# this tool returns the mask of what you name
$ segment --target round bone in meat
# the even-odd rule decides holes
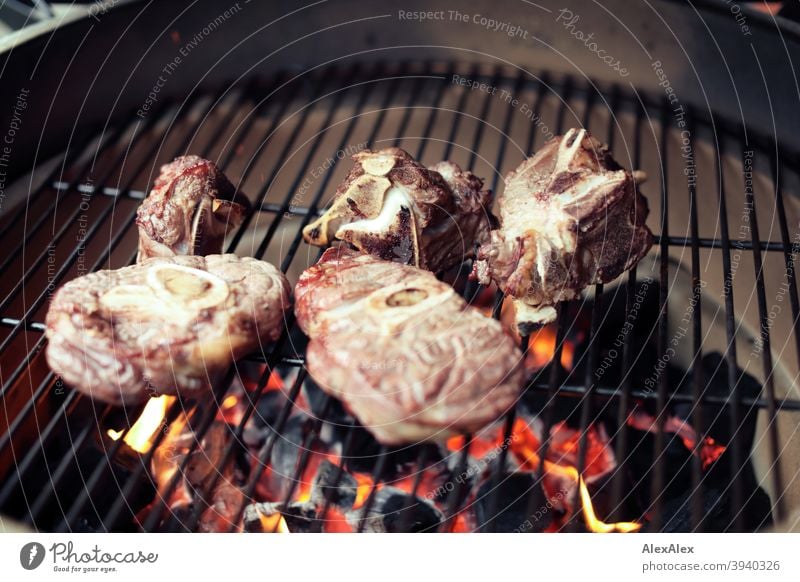
[[[301,326],[311,337],[306,356],[309,372],[325,391],[342,400],[379,441],[390,444],[444,439],[455,434],[478,430],[514,406],[524,381],[523,357],[519,349],[497,321],[468,306],[454,290],[431,273],[411,266],[390,262],[339,247],[327,250],[318,264],[305,271],[296,286],[296,313]]]
[[[276,340],[283,326],[284,311],[289,306],[289,286],[283,274],[270,263],[232,255],[210,255],[206,257],[180,256],[149,259],[137,265],[89,274],[65,284],[55,294],[46,318],[48,343],[46,355],[49,366],[69,384],[97,399],[116,404],[135,404],[157,394],[201,394],[237,359],[258,348],[261,343]]]

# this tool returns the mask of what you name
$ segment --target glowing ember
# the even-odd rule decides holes
[[[606,523],[598,519],[595,513],[587,486],[583,479],[579,477],[579,487],[583,513],[586,525],[589,530],[596,533],[611,533],[615,532],[622,533],[628,533],[637,531],[641,528],[641,524],[633,522]]]
[[[678,436],[686,448],[700,457],[703,469],[707,469],[712,464],[725,452],[726,446],[717,443],[712,437],[705,437],[699,447],[697,445],[698,437],[693,427],[678,417],[670,416],[664,422],[664,431]],[[638,430],[654,433],[658,431],[658,423],[656,419],[642,410],[636,409],[629,416],[627,420],[628,425]]]
[[[176,399],[172,396],[160,396],[149,401],[137,420],[126,433],[122,430],[118,431],[111,429],[107,431],[108,436],[115,441],[122,437],[124,441],[129,447],[142,454],[147,453],[152,445],[153,437],[162,425],[169,405]]]

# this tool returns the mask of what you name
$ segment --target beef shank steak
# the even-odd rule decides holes
[[[234,255],[210,255],[206,257],[182,256],[149,259],[134,266],[88,274],[67,283],[56,292],[46,317],[48,343],[46,357],[51,368],[69,384],[97,399],[116,404],[134,404],[160,394],[197,395],[211,386],[233,361],[258,348],[260,343],[276,340],[283,326],[284,311],[289,305],[289,285],[281,272],[270,264],[250,258],[239,258]]]
[[[307,369],[324,390],[342,401],[380,442],[390,444],[444,439],[455,434],[476,430],[497,419],[515,404],[524,381],[523,355],[498,322],[470,307],[452,288],[427,271],[338,247],[326,250],[320,261],[302,274],[295,289],[297,322],[311,337],[307,352]]]

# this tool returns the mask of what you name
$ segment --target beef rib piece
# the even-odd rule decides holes
[[[390,444],[444,439],[452,435],[476,430],[493,421],[515,405],[524,382],[523,355],[498,322],[469,307],[454,290],[431,273],[412,266],[389,262],[342,247],[327,249],[320,261],[302,274],[295,289],[297,320],[311,339],[306,353],[309,372],[325,391],[342,401],[381,443]]]
[[[139,232],[139,245],[138,262],[157,256],[166,257],[177,255],[205,255],[222,253],[226,231],[241,224],[250,206],[246,197],[236,192],[235,188],[214,163],[194,155],[177,157],[171,163],[163,165],[150,193],[138,209],[136,221]]]
[[[362,251],[384,259],[416,266],[433,271],[445,270],[474,255],[475,243],[485,240],[493,220],[490,211],[493,193],[483,189],[483,181],[452,162],[440,162],[428,170],[400,148],[388,148],[378,151],[366,150],[353,155],[355,165],[337,190],[332,205],[326,213],[302,230],[304,238],[309,244],[324,246],[336,239],[345,241]]]
[[[507,176],[505,190],[499,201],[501,226],[479,250],[473,273],[482,284],[494,281],[513,301],[517,330],[525,336],[539,326],[555,319],[557,302],[577,298],[587,285],[609,282],[638,263],[652,245],[652,234],[645,224],[648,211],[646,199],[639,193],[636,182],[644,179],[644,173],[623,170],[611,157],[606,147],[583,130],[571,129],[566,135],[549,140],[543,148]]]
[[[134,266],[88,274],[67,283],[56,292],[46,316],[47,360],[51,368],[69,384],[97,399],[116,404],[135,404],[155,395],[170,394],[197,395],[210,387],[233,361],[258,348],[261,343],[276,340],[283,326],[284,311],[289,305],[290,288],[283,274],[271,264],[250,258],[239,258],[233,255],[154,257]]]

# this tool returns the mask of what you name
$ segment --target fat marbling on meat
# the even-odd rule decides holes
[[[491,226],[492,192],[483,189],[483,180],[451,162],[441,162],[427,169],[401,148],[388,148],[378,151],[366,150],[353,155],[354,166],[337,190],[331,207],[319,218],[303,229],[304,239],[310,244],[325,246],[336,240],[346,241],[360,250],[383,259],[412,265],[432,271],[445,270],[474,255],[474,246],[485,239]]]
[[[452,287],[438,280],[432,273],[415,267],[386,261],[342,247],[327,249],[320,261],[302,274],[295,289],[295,311],[299,325],[310,337],[306,361],[310,374],[326,392],[341,400],[380,442],[391,444],[443,439],[451,435],[476,430],[493,421],[515,405],[525,377],[520,350],[497,321],[468,306]]]
[[[289,305],[290,288],[283,274],[271,264],[251,258],[240,258],[234,255],[210,255],[205,257],[191,256],[157,257],[129,267],[92,273],[67,282],[55,293],[46,317],[47,362],[67,383],[95,398],[115,404],[136,404],[152,396],[167,394],[197,395],[209,390],[234,360],[277,338],[283,328],[285,310]]]
[[[646,199],[639,193],[636,182],[643,179],[645,175],[625,170],[612,159],[607,148],[584,130],[572,129],[565,135],[551,139],[533,157],[526,160],[506,177],[504,193],[499,197],[500,227],[492,231],[490,239],[479,250],[473,273],[482,284],[495,281],[513,303],[517,330],[524,335],[556,318],[556,303],[577,298],[587,285],[609,282],[635,265],[648,251],[652,244],[652,234],[645,224],[648,211]]]

